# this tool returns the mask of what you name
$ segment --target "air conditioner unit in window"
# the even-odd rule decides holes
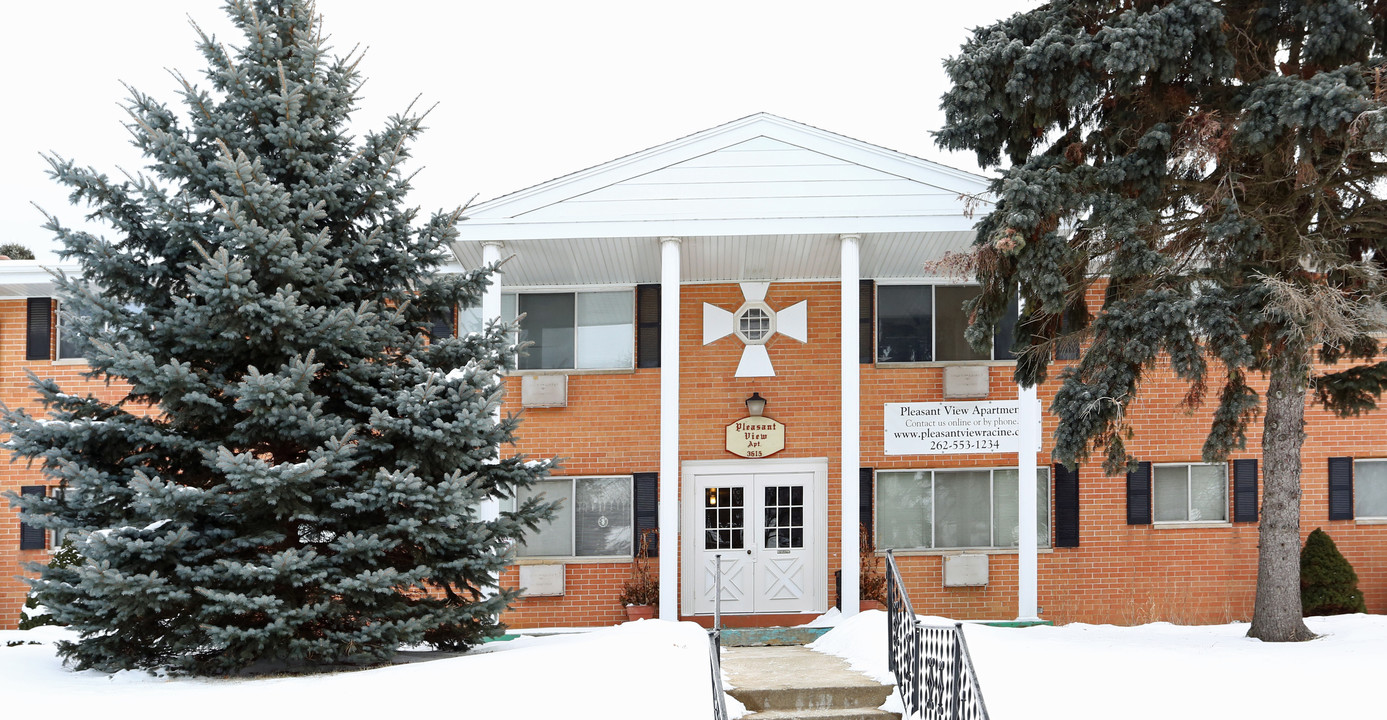
[[[967,587],[986,586],[988,582],[988,554],[959,554],[943,556],[943,578],[945,587]]]
[[[548,565],[523,565],[519,567],[519,583],[522,597],[564,596],[565,592],[565,564],[550,564]]]
[[[561,374],[553,375],[521,375],[521,394],[522,406],[528,408],[550,408],[567,406],[567,375]]]

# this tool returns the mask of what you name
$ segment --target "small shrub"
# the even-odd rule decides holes
[[[657,605],[659,600],[659,580],[657,575],[651,571],[649,564],[649,532],[642,534],[637,555],[633,562],[631,575],[624,583],[619,601],[625,606]]]
[[[875,549],[868,535],[865,524],[861,524],[859,528],[860,586],[859,596],[861,600],[875,601],[886,605],[886,576],[878,569],[880,559],[876,556]]]
[[[1300,565],[1302,607],[1304,616],[1320,616],[1366,612],[1364,596],[1357,586],[1358,578],[1351,565],[1338,549],[1331,537],[1318,527],[1308,537],[1301,554]]]
[[[60,625],[48,612],[38,612],[40,608],[38,598],[31,593],[24,602],[24,608],[21,613],[18,629],[27,630],[48,625]],[[70,541],[64,541],[62,545],[51,553],[48,567],[55,569],[62,569],[79,563],[83,560]],[[36,611],[31,616],[30,611]]]

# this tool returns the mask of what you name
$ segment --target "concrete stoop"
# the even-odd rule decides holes
[[[796,646],[768,647],[736,647],[723,649],[722,666],[731,687],[727,692],[746,706],[749,712],[743,720],[883,720],[900,718],[898,714],[878,710],[890,695],[892,689],[850,669],[844,660]]]

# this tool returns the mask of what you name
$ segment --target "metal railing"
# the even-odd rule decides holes
[[[710,655],[713,697],[714,703],[713,714],[714,720],[728,720],[728,711],[726,705],[721,674],[720,661],[721,615],[720,611],[721,599],[721,554],[715,554],[715,561],[717,568],[715,575],[715,591],[713,628],[707,631],[710,643]]]
[[[926,626],[917,620],[892,554],[888,551],[886,557],[887,572],[888,662],[904,704],[906,717],[920,717],[929,720],[989,720],[960,623],[950,626]]]

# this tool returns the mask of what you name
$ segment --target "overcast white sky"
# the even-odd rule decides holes
[[[943,123],[937,100],[947,87],[941,60],[956,53],[970,29],[1037,5],[1039,0],[859,0],[850,3],[813,0],[707,0],[685,3],[633,0],[444,2],[421,0],[318,0],[327,31],[340,54],[359,43],[370,49],[361,67],[368,78],[354,123],[359,130],[375,128],[419,94],[423,107],[437,103],[423,138],[414,148],[417,176],[411,202],[428,211],[495,197],[758,112],[764,111],[906,153],[976,171],[972,156],[938,152],[928,132]],[[52,151],[114,175],[144,166],[123,128],[123,82],[176,106],[175,84],[166,67],[199,81],[205,64],[195,50],[190,18],[228,44],[240,44],[217,0],[67,0],[6,4],[6,40],[0,44],[0,97],[6,98],[0,118],[0,242],[21,242],[51,261],[51,243],[34,203],[76,226],[84,212],[68,204],[65,191],[48,178],[39,152]]]

